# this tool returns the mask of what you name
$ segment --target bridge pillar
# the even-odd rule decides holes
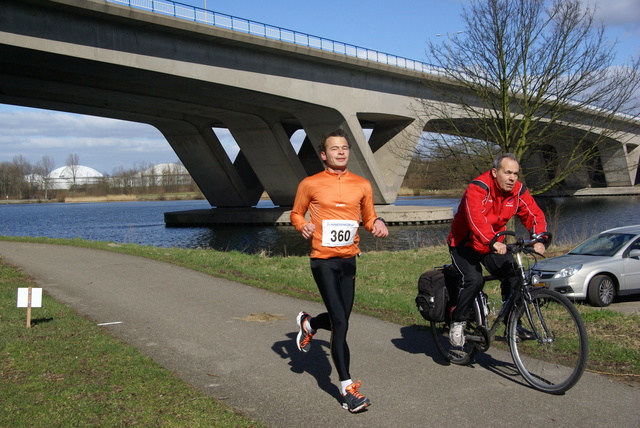
[[[154,120],[151,124],[160,130],[185,166],[189,169],[190,174],[208,201],[214,201],[219,206],[233,207],[246,206],[254,206],[259,200],[264,190],[253,169],[246,167],[246,161],[242,155],[232,164],[223,147],[207,121],[191,117],[189,121],[165,120]]]
[[[628,168],[624,151],[624,147],[618,144],[615,148],[610,148],[609,150],[601,152],[601,159],[607,187],[623,187],[632,186],[633,184],[631,180],[630,168]]]
[[[640,184],[640,135],[636,134],[631,134],[626,140],[626,142],[623,146],[622,154],[626,162],[629,178],[630,185],[633,186]]]
[[[230,131],[251,169],[266,191],[274,204],[284,206],[292,206],[298,184],[306,175],[304,168],[298,159],[287,133],[279,122],[273,121],[268,123],[262,118],[254,115],[235,114],[224,117],[223,121]]]
[[[410,154],[417,144],[420,136],[420,126],[415,119],[400,116],[361,114],[354,112],[343,115],[335,110],[324,110],[302,111],[297,113],[297,117],[301,122],[311,144],[305,149],[310,152],[312,145],[317,157],[318,147],[322,135],[334,129],[341,128],[347,132],[352,143],[349,164],[349,170],[368,179],[371,183],[376,204],[390,204],[394,202],[410,161]],[[367,141],[363,127],[363,123],[365,128],[372,128],[372,133]],[[314,172],[305,167],[309,175]],[[302,153],[307,158],[311,155]]]
[[[377,122],[369,139],[369,145],[374,152],[374,156],[380,172],[382,181],[386,184],[385,193],[386,198],[395,200],[405,176],[413,154],[422,134],[423,123],[418,120],[409,120],[401,118]]]

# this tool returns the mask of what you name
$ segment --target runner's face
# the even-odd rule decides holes
[[[501,163],[500,169],[492,169],[492,175],[496,180],[499,188],[506,192],[510,192],[513,188],[518,179],[519,175],[519,166],[518,162],[508,158],[504,158]]]
[[[325,151],[321,153],[321,159],[325,162],[328,169],[336,171],[346,170],[350,151],[348,143],[344,137],[329,137],[325,143]]]

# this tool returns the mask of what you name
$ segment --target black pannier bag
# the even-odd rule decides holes
[[[418,294],[415,299],[416,305],[420,313],[427,321],[442,322],[449,318],[449,310],[454,305],[460,280],[460,276],[456,269],[451,265],[447,265],[440,269],[425,272],[419,277],[418,284]]]

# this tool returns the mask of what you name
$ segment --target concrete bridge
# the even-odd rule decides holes
[[[213,207],[229,208],[230,220],[237,215],[237,209],[255,206],[265,190],[276,206],[291,207],[299,180],[324,168],[316,149],[321,135],[340,126],[348,132],[353,142],[350,170],[371,180],[376,204],[387,205],[394,203],[410,160],[397,154],[414,148],[422,131],[429,128],[428,118],[420,117],[413,111],[416,97],[446,103],[422,83],[426,76],[441,85],[452,85],[438,75],[425,75],[424,70],[404,68],[337,53],[98,0],[3,0],[0,6],[0,103],[20,105],[114,118],[150,124],[160,130]],[[631,186],[636,176],[639,141],[636,134],[635,144],[621,145],[609,162],[630,164],[635,157],[636,170],[612,176],[611,186]],[[232,163],[212,128],[228,128],[241,150]],[[297,153],[289,137],[302,128],[307,136]],[[394,215],[400,219],[404,214],[393,208]],[[436,222],[451,214],[435,215]],[[409,221],[422,221],[420,215]],[[201,216],[199,222],[208,222]]]

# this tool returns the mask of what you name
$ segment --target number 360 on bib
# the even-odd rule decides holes
[[[359,225],[357,221],[347,220],[323,220],[322,225],[322,245],[326,247],[332,247],[345,246],[353,244]]]

